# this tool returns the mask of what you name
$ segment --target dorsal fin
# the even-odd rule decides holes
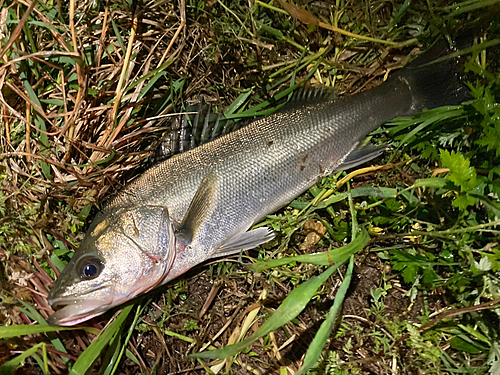
[[[173,156],[190,150],[214,140],[222,136],[237,130],[251,123],[255,118],[252,117],[240,119],[227,119],[221,114],[214,112],[211,105],[206,104],[203,99],[200,103],[186,107],[185,113],[170,117],[167,124],[168,130],[158,144],[153,146],[155,149],[154,154],[151,158],[151,165],[157,164]],[[300,87],[293,92],[291,98],[280,110],[286,110],[295,108],[301,106],[319,103],[334,100],[336,96],[334,89],[330,87]]]
[[[334,101],[337,97],[336,91],[331,87],[301,87],[294,90],[294,91],[289,101],[283,106],[282,110],[286,110],[295,108],[300,106],[311,105],[321,103],[327,101]]]
[[[214,112],[211,105],[206,104],[202,101],[201,103],[189,106],[186,109],[183,113],[169,118],[169,122],[166,125],[168,129],[160,141],[152,146],[154,153],[151,158],[150,165],[155,165],[171,157],[185,152],[212,141],[224,135],[239,129],[251,123],[254,119],[252,118],[245,118],[240,120],[232,119],[227,119],[221,114]]]

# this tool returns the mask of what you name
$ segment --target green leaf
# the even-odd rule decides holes
[[[488,151],[494,150],[497,157],[500,157],[500,119],[497,119],[494,124],[490,125],[485,125],[483,128],[483,136],[476,143],[480,145],[486,147]]]
[[[456,198],[453,202],[452,205],[462,210],[466,210],[468,206],[473,205],[475,204],[476,200],[475,198],[468,195],[469,194],[461,193]]]
[[[40,161],[40,163],[44,177],[48,180],[51,181],[51,170],[50,166],[47,162],[43,161]]]
[[[484,350],[480,344],[475,342],[472,340],[463,335],[458,335],[460,336],[455,336],[450,342],[450,346],[455,349],[457,350],[464,351],[471,354],[478,354],[484,351]]]
[[[428,267],[430,268],[425,269],[422,276],[422,282],[425,284],[431,284],[439,278],[437,274],[432,267]]]
[[[461,153],[453,151],[451,153],[446,150],[440,150],[440,156],[442,165],[450,169],[450,173],[448,174],[447,179],[453,182],[458,187],[460,187],[460,192],[468,192],[474,189],[478,184],[476,172],[475,168],[470,166],[470,160],[462,155]]]
[[[58,272],[62,272],[66,266],[59,258],[55,252],[51,255],[50,259],[51,263],[60,271]]]
[[[446,179],[442,178],[434,177],[433,178],[421,179],[416,180],[412,187],[414,188],[421,187],[442,188],[446,186]]]
[[[277,29],[264,24],[262,24],[260,28],[260,32],[262,33],[266,33],[270,35],[275,37],[276,39],[280,40],[284,39],[284,36],[282,32],[281,31]]]
[[[402,273],[405,283],[412,284],[416,279],[418,271],[418,267],[413,265],[408,265],[407,267],[406,265]]]
[[[357,188],[351,190],[351,194],[353,198],[365,196],[377,197],[386,198],[393,198],[397,196],[397,190],[393,188],[378,187],[368,186]]]

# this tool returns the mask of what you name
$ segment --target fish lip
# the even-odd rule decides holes
[[[113,293],[108,293],[108,298],[89,298],[84,295],[79,297],[69,296],[55,297],[51,295],[56,293],[54,289],[52,289],[48,297],[47,301],[53,308],[62,307],[62,308],[56,311],[48,317],[47,321],[50,325],[71,326],[90,319],[93,317],[98,315],[112,307],[113,297]],[[110,287],[109,283],[105,283],[90,289],[86,294],[98,291],[98,290]]]
[[[103,311],[107,310],[110,305],[110,302],[98,299],[89,300],[81,298],[62,297],[58,298],[50,299],[48,301],[54,308],[62,306],[62,308],[56,311],[48,317],[47,321],[50,325],[69,326],[77,324],[90,319],[95,316],[100,315]]]

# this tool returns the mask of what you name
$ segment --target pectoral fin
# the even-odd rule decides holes
[[[212,258],[216,258],[229,255],[236,254],[242,251],[250,250],[258,246],[271,240],[275,237],[275,234],[270,228],[264,227],[259,228],[242,233],[230,239],[223,245],[213,254]]]
[[[176,236],[181,239],[186,243],[190,243],[195,236],[198,230],[208,217],[213,210],[217,187],[217,178],[215,172],[212,172],[204,178],[195,194],[187,212],[181,224],[176,232]]]
[[[382,154],[390,145],[375,146],[371,144],[368,144],[362,147],[357,148],[350,153],[342,163],[335,169],[334,173],[337,172],[350,169],[366,163]]]

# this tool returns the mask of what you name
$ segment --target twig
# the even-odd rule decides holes
[[[116,95],[111,114],[111,119],[107,129],[98,143],[99,148],[106,145],[109,146],[112,142],[125,123],[120,124],[115,130],[114,127],[118,113],[118,109],[123,95],[123,86],[127,75],[136,33],[138,28],[138,15],[137,12],[134,16],[130,36],[128,42],[127,48],[122,67],[120,78],[115,91]],[[99,152],[95,152],[90,156],[90,161],[93,162],[97,161],[103,154]],[[87,173],[91,171],[93,167],[88,167],[90,168],[84,172]],[[114,134],[111,138],[107,138]]]
[[[28,154],[31,154],[31,128],[30,124],[31,102],[27,101],[29,102],[26,102],[26,117],[27,121],[25,125],[26,137],[26,150]],[[27,155],[27,161],[29,162],[31,161],[31,157]]]
[[[404,47],[418,42],[419,41],[415,38],[402,42],[396,42],[379,39],[361,35],[353,33],[325,23],[321,21],[305,9],[286,2],[282,0],[278,0],[279,4],[283,7],[290,16],[300,21],[305,23],[314,25],[343,35],[358,39],[381,44],[389,45],[393,47],[398,48]]]
[[[66,150],[65,154],[62,159],[63,163],[70,159],[71,146],[74,134],[76,118],[80,108],[83,96],[83,92],[85,91],[85,80],[83,76],[82,67],[84,60],[80,58],[77,45],[75,25],[74,23],[75,11],[75,0],[70,0],[69,19],[70,23],[70,27],[72,38],[73,48],[73,52],[79,56],[76,60],[75,68],[76,66],[76,73],[78,81],[78,90],[77,95],[74,106],[73,113],[66,125],[68,129],[68,133],[66,139]]]

